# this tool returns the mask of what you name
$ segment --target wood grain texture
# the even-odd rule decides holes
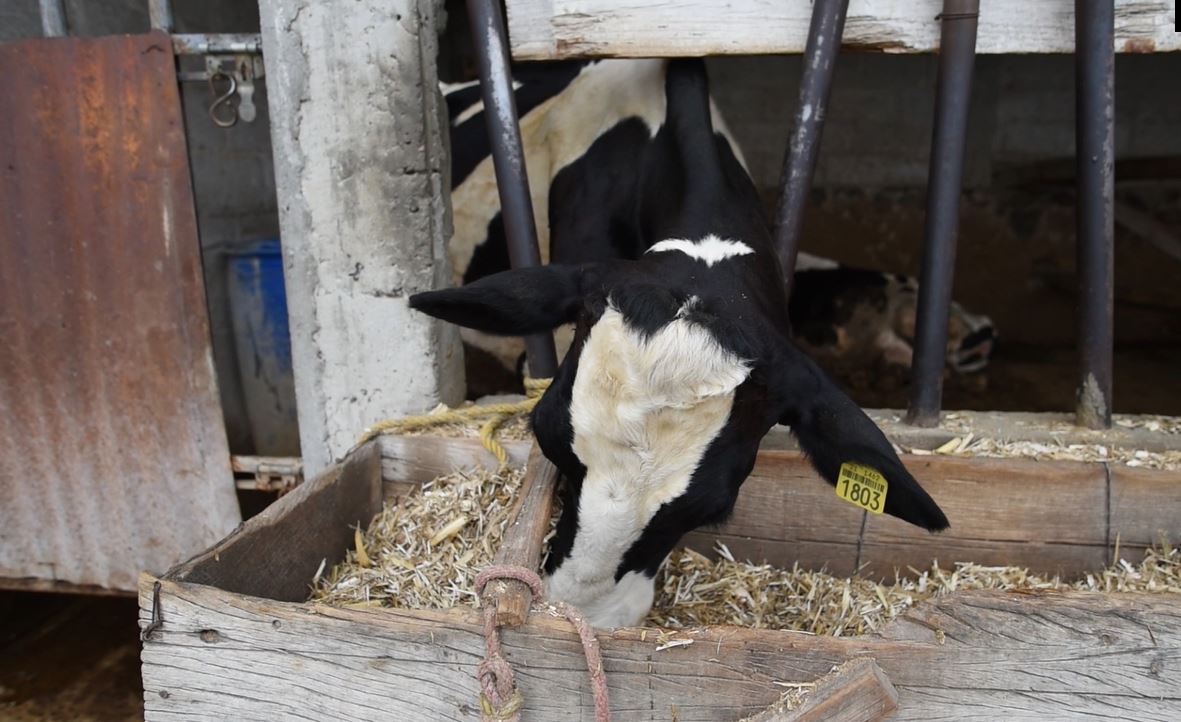
[[[742,722],[877,722],[888,718],[898,707],[898,693],[881,669],[870,657],[863,657],[850,660],[818,680],[802,702],[793,708],[787,709],[781,704],[774,705],[763,712],[743,720]]]
[[[904,455],[905,464],[948,514],[952,528],[934,536],[889,516],[869,515],[840,500],[798,451],[767,449],[765,444],[751,475],[742,488],[732,518],[718,529],[702,529],[686,536],[685,545],[709,554],[720,540],[738,558],[790,567],[794,563],[843,575],[855,572],[892,579],[895,569],[925,568],[937,559],[946,568],[961,560],[990,565],[1020,564],[1040,573],[1076,575],[1110,564],[1118,538],[1120,554],[1133,561],[1163,533],[1175,536],[1181,531],[1181,487],[1173,473],[1111,465],[1110,480],[1106,465],[1093,463]],[[383,471],[387,499],[439,474],[492,462],[477,440],[390,436],[382,439]],[[510,442],[508,447],[515,461],[523,464],[528,452],[528,442]],[[781,446],[783,434],[777,435],[772,446]]]
[[[543,541],[547,532],[554,505],[555,489],[559,474],[555,466],[546,459],[537,445],[533,444],[529,456],[527,469],[509,527],[505,531],[502,543],[494,558],[494,564],[521,567],[538,573]],[[485,597],[496,602],[498,624],[518,627],[528,616],[534,594],[526,584],[515,580],[491,581],[485,592]]]
[[[445,437],[384,435],[378,438],[381,449],[383,478],[387,483],[396,482],[422,483],[457,470],[479,467],[496,469],[497,459],[484,448],[477,438],[449,438]],[[509,455],[510,465],[517,467],[524,466],[528,458],[531,445],[531,441],[501,441]]]
[[[865,575],[892,579],[895,569],[928,567],[934,559],[947,568],[959,561],[1027,566],[1038,572],[1073,575],[1100,568],[1108,562],[1115,540],[1113,529],[1122,529],[1121,553],[1133,560],[1152,542],[1158,528],[1176,533],[1179,522],[1174,511],[1181,501],[1181,487],[1170,472],[1131,469],[1114,471],[1109,500],[1108,477],[1104,464],[929,456],[903,456],[904,463],[947,513],[952,528],[933,535],[886,515],[869,515],[838,499],[830,486],[822,482],[800,453],[787,451],[761,451],[753,473],[742,488],[732,518],[717,530],[701,530],[687,536],[686,544],[702,552],[711,552],[715,539],[726,544],[737,558],[789,567],[796,562],[807,568],[826,568],[835,574],[848,574],[858,569]]]
[[[642,0],[622,4],[616,0],[508,0],[507,6],[511,51],[515,59],[530,60],[581,57],[667,57],[736,54],[803,53],[813,4],[772,0],[734,0],[722,3],[711,0]],[[1071,53],[1074,48],[1074,5],[1072,0],[993,0],[981,4],[977,45],[979,54],[1018,53]],[[842,45],[846,48],[894,53],[917,53],[937,51],[940,33],[941,0],[850,0]],[[1169,0],[1115,0],[1115,46],[1117,52],[1156,52],[1181,50],[1181,36],[1175,32],[1175,3]]]
[[[352,544],[354,527],[365,527],[381,508],[380,453],[377,443],[371,442],[357,450],[342,462],[329,468],[314,479],[301,485],[243,524],[229,536],[210,549],[168,572],[169,579],[213,586],[230,591],[278,600],[299,601],[306,599],[312,579],[322,564],[328,568],[340,561]]]
[[[1167,595],[1019,594],[971,591],[922,604],[875,637],[841,639],[763,630],[717,628],[681,633],[694,643],[658,652],[653,630],[623,629],[599,635],[615,720],[734,720],[760,711],[778,699],[783,688],[775,682],[811,682],[850,658],[871,655],[897,688],[900,720],[963,719],[1077,719],[1093,713],[1126,720],[1167,720],[1181,702],[1181,603]],[[146,720],[322,720],[477,720],[475,668],[484,653],[479,614],[475,610],[421,611],[342,609],[255,599],[209,587],[163,580],[161,591],[162,626],[143,649]],[[564,620],[535,612],[521,629],[504,632],[504,647],[525,699],[524,720],[559,721],[593,719],[593,702],[577,635]],[[152,577],[141,581],[141,626],[151,620]]]

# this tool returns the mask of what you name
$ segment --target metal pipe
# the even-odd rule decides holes
[[[836,59],[839,52],[849,0],[815,0],[803,59],[804,65],[797,106],[788,147],[785,154],[780,186],[780,196],[776,218],[776,247],[788,292],[791,288],[803,222],[804,208],[810,192],[826,114]]]
[[[959,204],[962,188],[967,123],[975,56],[979,0],[944,0],[941,15],[941,35],[932,145],[929,166],[924,247],[918,302],[909,409],[906,422],[919,426],[936,426],[939,420],[958,227]]]
[[[1113,332],[1114,156],[1114,0],[1076,0],[1076,102],[1077,234],[1076,247],[1079,289],[1078,335],[1080,358],[1080,381],[1077,393],[1076,418],[1079,425],[1095,429],[1111,427]]]
[[[241,33],[243,34],[175,34],[171,35],[174,53],[178,55],[239,54],[261,54],[262,50],[261,38],[259,34]]]
[[[68,33],[68,28],[64,0],[39,0],[39,5],[42,29],[44,37],[65,37]]]
[[[467,8],[475,46],[483,101],[509,254],[512,268],[521,268],[541,265],[541,261],[515,100],[511,78],[504,20],[498,0],[467,0]],[[530,374],[535,377],[551,377],[557,371],[557,360],[552,334],[538,334],[525,339]]]
[[[153,30],[160,30],[171,33],[174,29],[174,19],[171,0],[148,0],[148,6],[150,25]]]

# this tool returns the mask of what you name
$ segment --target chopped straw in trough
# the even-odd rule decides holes
[[[656,600],[647,624],[672,628],[688,628],[706,625],[733,625],[844,636],[874,632],[922,600],[956,591],[972,589],[1029,590],[1081,589],[1102,592],[1181,592],[1181,551],[1163,540],[1136,565],[1124,560],[1073,583],[1033,574],[1021,568],[958,563],[946,570],[937,564],[885,585],[859,577],[845,578],[795,568],[790,570],[736,561],[724,546],[718,546],[719,559],[713,560],[689,549],[675,550],[658,575]],[[460,604],[477,605],[473,584],[476,573],[491,562],[505,531],[522,477],[521,469],[499,474],[477,469],[439,477],[385,508],[358,540],[344,562],[317,578],[312,600],[337,606],[385,606],[405,608],[447,608]]]

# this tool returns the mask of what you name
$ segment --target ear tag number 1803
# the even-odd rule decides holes
[[[836,485],[836,493],[838,497],[872,513],[879,514],[884,512],[888,486],[886,479],[874,468],[851,462],[841,464]]]

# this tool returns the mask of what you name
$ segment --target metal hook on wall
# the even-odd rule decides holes
[[[207,111],[211,119],[218,127],[227,128],[234,126],[238,120],[238,111],[232,100],[237,92],[237,81],[232,74],[220,71],[209,74],[209,86],[213,100]],[[228,88],[222,93],[217,92],[217,83],[220,79],[228,82]],[[219,107],[224,107],[225,111],[219,111]]]

